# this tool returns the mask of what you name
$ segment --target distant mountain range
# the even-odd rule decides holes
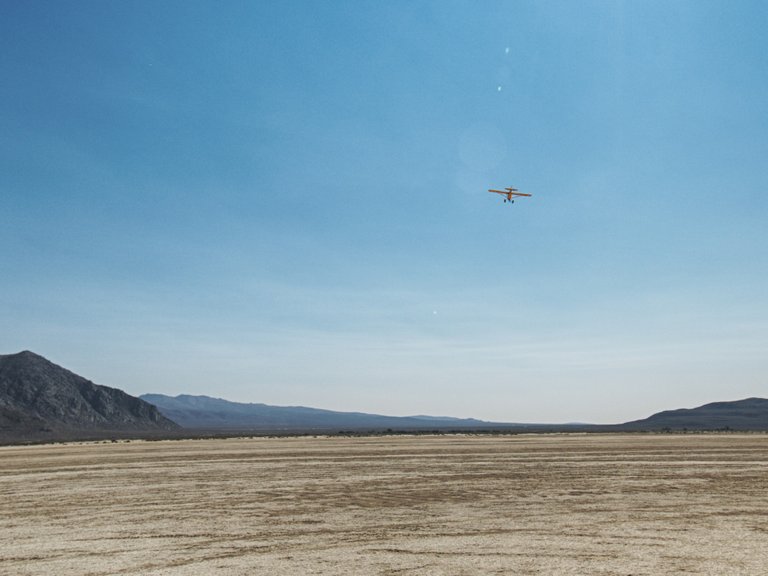
[[[181,395],[174,397],[158,394],[146,394],[139,397],[155,406],[167,417],[185,428],[216,430],[293,431],[300,430],[381,430],[390,428],[394,430],[482,430],[495,429],[513,431],[590,431],[594,432],[716,430],[768,430],[768,399],[752,398],[730,402],[718,402],[691,409],[682,409],[659,412],[645,419],[613,425],[596,425],[584,423],[552,424],[533,424],[490,422],[481,420],[420,415],[405,417],[396,417],[354,412],[341,412],[297,406],[272,406],[264,404],[238,403],[206,396]]]
[[[232,402],[207,396],[147,394],[137,398],[117,389],[98,385],[29,351],[0,356],[0,443],[123,436],[183,437],[193,434],[253,432],[274,433],[364,431],[470,431],[495,430],[511,432],[581,431],[602,432],[710,430],[745,430],[768,431],[768,399],[752,398],[730,402],[717,402],[691,409],[682,409],[659,412],[645,419],[614,425],[564,424],[519,424],[423,415],[400,417],[354,412],[342,412],[297,406],[275,406]]]
[[[165,417],[152,405],[117,389],[98,385],[59,366],[32,352],[26,351],[15,354],[0,355],[0,439],[38,439],[59,438],[92,434],[100,436],[113,432],[146,431],[164,432],[176,430],[180,427]]]
[[[311,430],[410,429],[429,429],[450,427],[455,429],[484,428],[509,425],[472,419],[426,416],[397,417],[355,412],[342,412],[297,406],[275,406],[253,403],[238,403],[206,396],[181,395],[174,397],[158,394],[143,394],[140,398],[157,407],[163,415],[186,428],[205,429],[245,429],[266,431]]]

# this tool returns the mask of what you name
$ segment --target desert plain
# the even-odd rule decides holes
[[[626,434],[482,435],[252,438],[11,446],[0,448],[0,575],[215,575],[277,574],[476,575],[499,574],[648,575],[673,574],[755,575],[768,573],[768,436],[760,434]]]

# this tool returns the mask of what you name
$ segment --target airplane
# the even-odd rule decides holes
[[[513,197],[531,197],[532,195],[527,193],[523,193],[519,192],[516,188],[510,187],[506,187],[505,191],[490,189],[488,191],[493,193],[497,193],[506,196],[504,200],[505,203],[509,201],[510,203],[514,203]]]

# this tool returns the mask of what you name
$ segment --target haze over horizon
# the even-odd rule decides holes
[[[601,2],[332,2],[40,1],[0,2],[0,300],[0,355],[28,349],[96,382],[135,394],[202,394],[238,401],[396,415],[430,414],[515,422],[624,422],[667,409],[768,395],[768,234],[768,60],[768,5],[755,1]],[[506,185],[534,195],[510,206],[485,190]]]

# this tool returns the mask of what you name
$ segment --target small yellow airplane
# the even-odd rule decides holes
[[[519,197],[531,197],[531,194],[523,193],[519,192],[516,188],[510,187],[505,187],[504,191],[500,190],[490,189],[487,191],[494,193],[500,194],[506,197],[504,200],[505,203],[509,201],[510,203],[514,203],[514,198]]]

